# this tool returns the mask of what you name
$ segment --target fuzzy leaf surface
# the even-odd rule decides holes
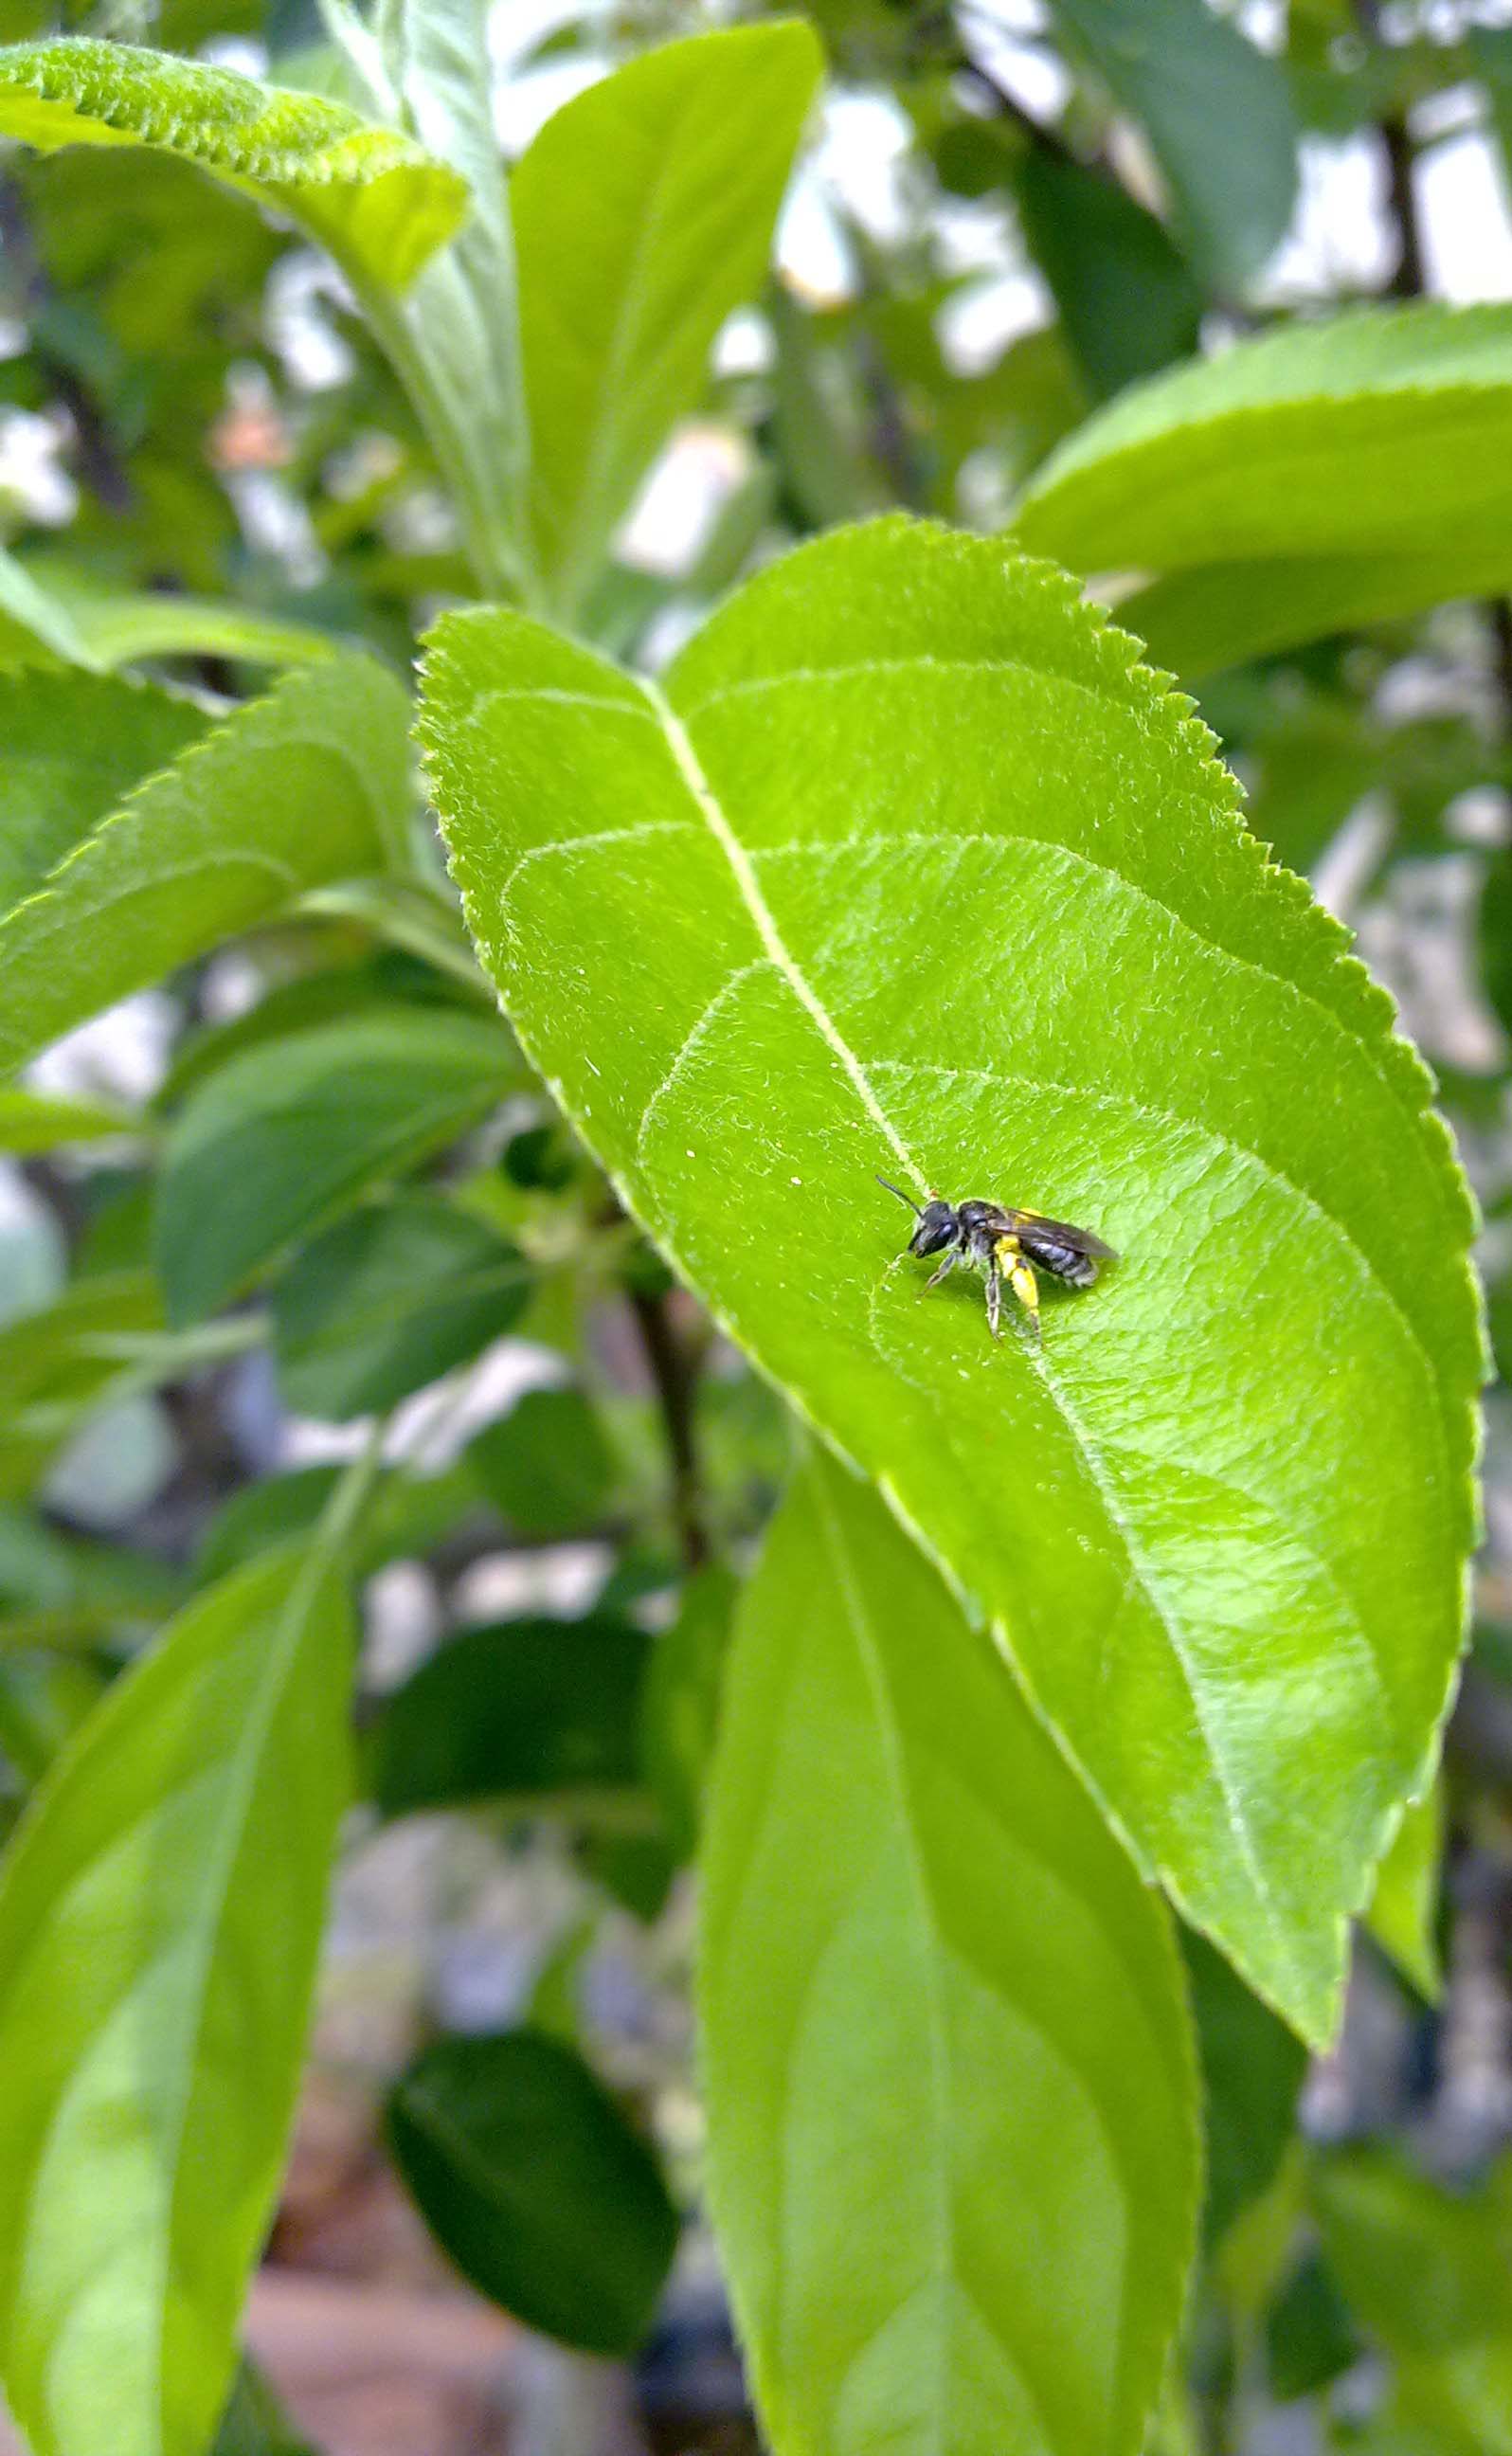
[[[276,2191],[305,2038],[332,1847],[349,1786],[346,1723],[354,1636],[345,1588],[318,1553],[302,1546],[262,1559],[197,1599],[113,1688],[54,1768],[10,1849],[0,1896],[0,2043],[8,2081],[0,2105],[0,2169],[8,2216],[0,2249],[0,2371],[13,2412],[39,2456],[201,2456],[231,2384],[239,2303]]]
[[[206,729],[201,711],[111,678],[31,677],[22,747],[0,751],[0,778],[13,757],[19,793],[0,829],[0,1072],[11,1071],[75,1024],[280,910],[320,883],[380,869],[404,819],[410,794],[407,700],[397,681],[367,656],[336,656],[289,674],[265,694]]]
[[[1137,385],[1083,425],[1038,472],[1019,508],[1016,532],[1031,550],[1052,555],[1080,572],[1148,572],[1153,584],[1120,604],[1120,620],[1183,673],[1202,672],[1268,648],[1512,583],[1512,307],[1457,309],[1425,304],[1296,325]]]
[[[1246,834],[1207,737],[1058,575],[994,545],[892,521],[827,539],[747,584],[682,653],[658,691],[524,619],[486,610],[445,618],[433,638],[422,731],[471,926],[524,1047],[655,1238],[771,1378],[871,1476],[999,1641],[1137,1856],[1307,2036],[1332,2030],[1347,1937],[1400,1802],[1420,1786],[1460,1645],[1481,1336],[1466,1255],[1472,1211],[1419,1064],[1340,931]],[[909,1222],[873,1170],[909,1188],[1023,1203],[1094,1230],[1126,1258],[1089,1294],[1049,1300],[1043,1347],[988,1339],[980,1293],[963,1273],[921,1305],[918,1269],[896,1260]]]
[[[696,403],[718,326],[761,288],[774,222],[822,65],[818,43],[806,24],[784,21],[697,35],[643,55],[579,96],[547,121],[511,176],[537,555],[557,603],[575,606],[594,579],[612,530],[676,419]]]
[[[817,1453],[782,1505],[738,1618],[705,1828],[700,2001],[709,2112],[712,2201],[768,2434],[779,2456],[862,2456],[927,2448],[938,2456],[1134,2456],[1179,2317],[1196,2209],[1195,2074],[1178,1966],[1163,1905],[1139,1881],[985,1641],[873,1494]],[[875,2225],[878,2177],[888,2178],[889,2224]]]
[[[76,144],[149,146],[191,162],[307,231],[358,278],[401,289],[461,220],[468,200],[465,181],[400,133],[367,124],[346,107],[316,95],[272,89],[235,71],[122,43],[83,37],[60,41],[16,44],[0,51],[0,133],[47,152]]]

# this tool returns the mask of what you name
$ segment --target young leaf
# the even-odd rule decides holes
[[[466,182],[402,135],[366,124],[346,108],[318,96],[273,90],[234,71],[112,41],[77,38],[65,41],[18,44],[0,51],[0,133],[46,152],[73,144],[150,146],[190,161],[303,228],[358,280],[401,289],[461,219],[467,204]]]
[[[759,576],[722,610],[654,689],[521,618],[486,611],[446,618],[433,639],[422,731],[472,929],[527,1051],[653,1237],[773,1379],[866,1469],[1004,1644],[1029,1691],[1145,1865],[1308,2036],[1331,2033],[1352,1914],[1401,1800],[1419,1788],[1460,1647],[1481,1324],[1465,1254],[1472,1214],[1419,1065],[1336,925],[1248,838],[1208,738],[1059,576],[991,544],[894,521],[830,537]],[[979,1291],[962,1277],[920,1305],[921,1271],[895,1259],[910,1222],[873,1170],[908,1187],[1028,1204],[1095,1230],[1125,1258],[1091,1294],[1051,1300],[1042,1346],[988,1338]]]
[[[700,34],[640,56],[579,96],[547,121],[512,175],[537,556],[555,604],[571,611],[592,584],[613,528],[675,420],[696,403],[713,339],[725,317],[761,288],[774,221],[822,64],[813,31],[796,20]]]
[[[480,1118],[502,1095],[512,1065],[508,1041],[494,1022],[439,1010],[416,1010],[412,1015],[374,1013],[253,1047],[216,1070],[191,1096],[170,1136],[157,1193],[153,1245],[172,1320],[181,1325],[213,1312],[299,1240],[320,1228],[375,1185],[401,1175]]]
[[[1081,571],[1138,570],[1165,576],[1120,606],[1120,615],[1163,660],[1188,673],[1205,671],[1272,647],[1512,582],[1512,471],[1503,445],[1512,413],[1512,308],[1420,305],[1394,311],[1367,310],[1247,341],[1134,389],[1079,428],[1036,475],[1017,511],[1021,542]]]
[[[319,1553],[299,1549],[260,1561],[198,1599],[112,1688],[47,1780],[10,1852],[0,1896],[0,2181],[8,2215],[0,2241],[0,2377],[36,2456],[201,2456],[230,2385],[239,2302],[276,2190],[307,2024],[331,1852],[347,1788],[346,1717],[354,1633],[343,1586]]]
[[[520,1253],[485,1224],[433,1197],[413,1197],[400,1201],[361,1207],[305,1248],[271,1294],[275,1345],[285,1400],[295,1412],[337,1421],[386,1410],[475,1356],[512,1326],[527,1301],[533,1276]]]
[[[646,2332],[676,2243],[679,2221],[654,2158],[579,2056],[556,2039],[524,2029],[510,2034],[449,2037],[431,2047],[398,2085],[388,2109],[389,2139],[408,2187],[442,2246],[471,2282],[530,2326],[591,2352],[629,2355]]]
[[[1202,0],[1052,0],[1056,20],[1090,55],[1115,98],[1144,128],[1170,189],[1177,235],[1195,266],[1216,293],[1237,295],[1286,233],[1297,193],[1296,132],[1283,68]]]
[[[400,687],[373,658],[346,654],[292,673],[205,732],[200,711],[115,681],[77,676],[28,679],[33,712],[23,718],[16,832],[9,827],[0,901],[0,1070],[12,1069],[78,1022],[278,910],[317,883],[382,867],[409,807],[408,704]],[[173,761],[138,783],[146,765]],[[23,687],[0,680],[0,695]]]
[[[472,1627],[448,1641],[384,1703],[374,1734],[373,1759],[377,1803],[388,1816],[469,1804],[513,1794],[630,1786],[638,1779],[635,1718],[650,1642],[628,1623],[598,1613],[577,1621],[526,1618]]]
[[[877,1500],[833,1463],[816,1455],[779,1509],[737,1623],[705,1826],[699,1994],[709,2117],[712,2204],[761,2408],[776,2456],[873,2456],[907,2446],[956,2456],[992,2447],[1035,2456],[1135,2456],[1179,2319],[1196,2209],[1195,2077],[1178,1965],[1162,1905],[1143,1887],[993,1655]],[[880,2177],[887,2177],[888,2223],[876,2223]]]

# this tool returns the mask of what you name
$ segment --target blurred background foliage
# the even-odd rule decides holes
[[[468,1041],[492,1004],[442,897],[318,895],[51,1050],[0,1124],[0,1812],[8,1818],[124,1662],[193,1590],[315,1522],[376,1411],[397,1463],[366,1529],[361,1795],[341,1878],[310,2098],[271,2267],[392,2291],[442,2275],[391,2179],[397,2169],[457,2266],[543,2340],[489,2360],[389,2440],[302,2372],[274,2312],[253,2333],[331,2448],[754,2448],[708,2244],[694,2220],[700,2137],[687,2014],[687,1881],[732,1593],[787,1465],[783,1412],[646,1250],[603,1179],[522,1073],[502,1109]],[[1378,297],[1512,298],[1512,10],[1446,0],[821,2],[832,78],[785,215],[772,282],[722,334],[702,411],[680,428],[622,531],[585,627],[613,652],[654,669],[737,576],[813,529],[895,505],[991,530],[1057,442],[1122,386],[1236,336]],[[155,766],[216,706],[342,640],[407,670],[419,630],[471,586],[445,494],[414,417],[325,259],[187,167],[141,151],[0,159],[0,590],[39,588],[94,655],[174,685]],[[1512,1408],[1491,1392],[1475,1639],[1434,1816],[1417,1821],[1390,1882],[1435,1897],[1439,1973],[1361,1947],[1342,2046],[1317,2069],[1205,1946],[1189,1948],[1209,2094],[1211,2194],[1187,2362],[1156,2437],[1164,2450],[1433,2456],[1512,2449]],[[1430,1060],[1485,1211],[1483,1253],[1499,1371],[1512,1376],[1512,611],[1466,601],[1185,680],[1248,788],[1250,824],[1349,921]],[[156,44],[328,91],[337,72],[311,0],[0,0],[0,39],[79,31]],[[499,130],[512,154],[562,101],[645,45],[760,10],[501,0],[493,14]],[[226,2454],[297,2444],[250,2373],[221,2434]],[[455,1091],[416,1136],[402,1056],[428,1034]],[[0,752],[10,790],[40,769],[16,719]],[[235,1195],[255,1184],[261,1246],[248,1257]],[[255,1265],[258,1295],[209,1321]],[[332,1181],[311,1196],[312,1137]]]

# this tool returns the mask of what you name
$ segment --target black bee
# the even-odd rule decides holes
[[[877,1181],[914,1210],[918,1222],[906,1250],[920,1259],[944,1252],[944,1259],[921,1293],[937,1285],[960,1260],[970,1261],[987,1273],[986,1303],[991,1335],[1000,1339],[1001,1289],[1005,1277],[1025,1310],[1033,1335],[1039,1336],[1039,1293],[1034,1264],[1073,1287],[1088,1287],[1095,1280],[1100,1262],[1118,1259],[1111,1247],[1090,1232],[1030,1211],[971,1198],[956,1206],[936,1197],[922,1207],[890,1182],[878,1177]]]

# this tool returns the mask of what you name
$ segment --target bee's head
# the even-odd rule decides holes
[[[909,1239],[908,1251],[915,1257],[923,1258],[938,1253],[955,1241],[958,1234],[958,1221],[955,1208],[944,1199],[933,1198],[920,1211],[916,1228]]]

